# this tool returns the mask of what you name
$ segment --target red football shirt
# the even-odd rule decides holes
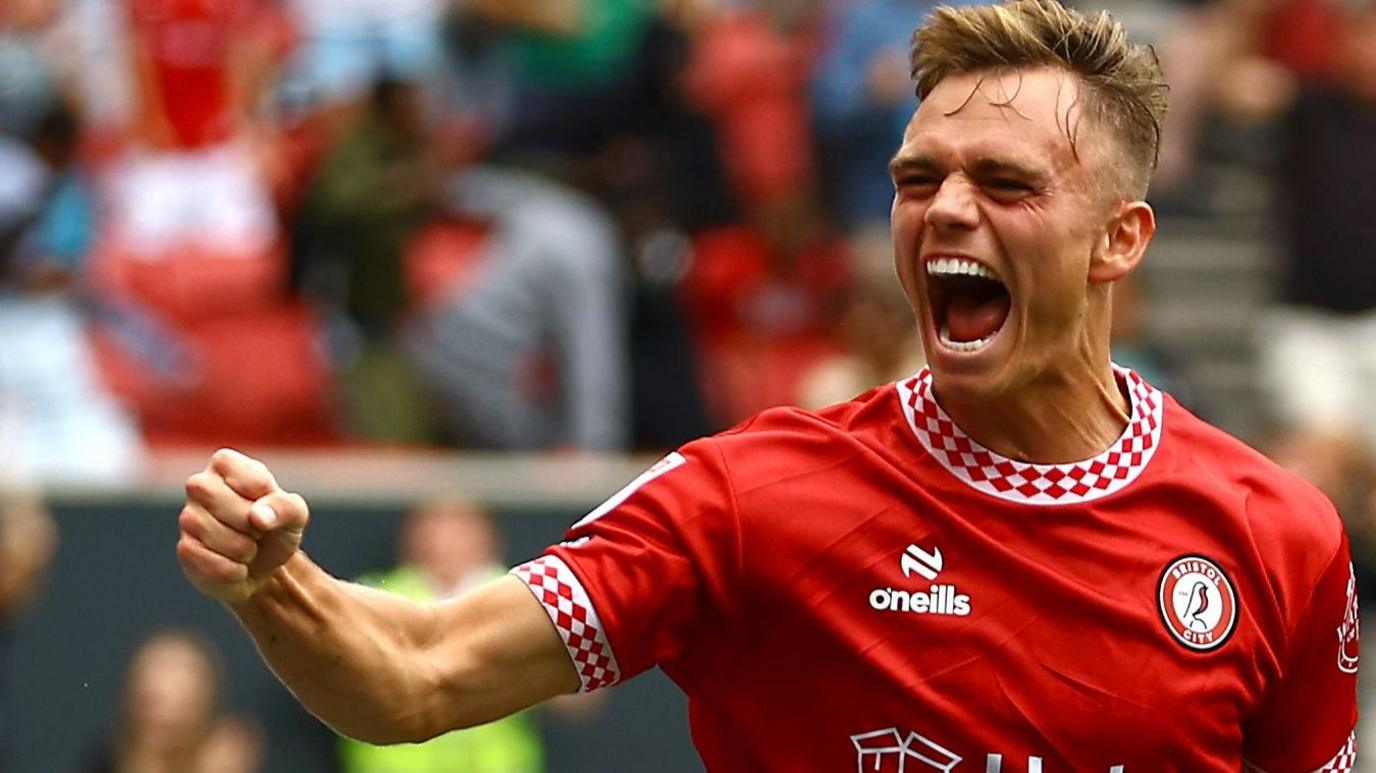
[[[224,141],[232,134],[234,120],[230,90],[229,56],[232,43],[242,34],[254,8],[254,0],[127,0],[133,43],[149,63],[151,81],[145,86],[157,91],[150,101],[162,108],[179,147],[194,148]]]
[[[1032,465],[1001,457],[964,436],[934,401],[927,372],[824,411],[771,410],[729,433],[688,444],[573,526],[565,542],[515,570],[547,608],[588,690],[617,683],[657,664],[687,692],[694,742],[710,771],[939,771],[1133,773],[1239,771],[1246,762],[1272,773],[1352,768],[1357,640],[1355,586],[1343,529],[1329,502],[1309,486],[1188,412],[1132,373],[1120,371],[1134,409],[1129,426],[1111,449],[1074,464]]]

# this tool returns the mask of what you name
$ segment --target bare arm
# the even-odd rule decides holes
[[[307,709],[341,733],[375,743],[423,740],[448,730],[491,721],[577,687],[579,681],[565,649],[543,608],[517,578],[505,577],[459,599],[435,604],[421,604],[331,577],[297,548],[308,516],[304,499],[280,490],[263,464],[232,451],[219,451],[207,469],[188,480],[188,502],[182,513],[178,556],[189,579],[205,593],[228,604],[255,641],[266,662]]]

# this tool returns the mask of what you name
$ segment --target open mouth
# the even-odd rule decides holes
[[[1007,321],[1011,308],[1011,296],[1001,279],[988,267],[970,258],[954,256],[928,258],[925,263],[929,301],[935,329],[943,346],[957,352],[977,352],[991,342]]]

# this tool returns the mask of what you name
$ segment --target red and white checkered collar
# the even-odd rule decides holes
[[[1115,373],[1126,385],[1132,407],[1130,420],[1122,435],[1109,449],[1091,459],[1065,464],[1035,464],[1013,460],[989,450],[967,436],[942,409],[933,396],[931,372],[926,369],[898,384],[903,410],[914,433],[928,452],[955,476],[977,490],[1008,501],[1040,505],[1061,505],[1088,502],[1121,490],[1135,480],[1147,466],[1159,445],[1162,427],[1162,395],[1136,373],[1114,365]]]

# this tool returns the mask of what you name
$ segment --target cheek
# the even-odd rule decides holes
[[[1084,296],[1088,266],[1088,249],[1067,234],[1063,225],[1059,227],[1041,218],[1001,214],[991,216],[1002,250],[1011,264],[1018,304],[1031,316],[1039,318],[1073,318],[1079,314],[1079,299]],[[1062,234],[1054,238],[1048,238],[1048,234]]]
[[[916,266],[920,249],[920,241],[922,237],[923,209],[909,201],[896,198],[891,218],[893,256],[900,281],[910,298],[915,297],[916,289]]]
[[[896,258],[914,260],[920,250],[924,229],[926,206],[919,202],[897,196],[891,214],[891,228]]]

